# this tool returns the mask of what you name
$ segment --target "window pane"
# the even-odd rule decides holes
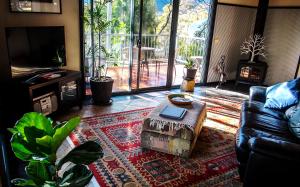
[[[208,21],[208,16],[210,5],[210,0],[190,0],[186,1],[180,1],[177,32],[176,44],[176,48],[175,63],[176,73],[173,77],[173,85],[180,85],[185,74],[184,64],[186,59],[190,58],[196,62],[196,66],[198,70],[195,79],[196,83],[200,83],[203,78],[202,72],[203,64],[203,59],[205,51],[205,46],[206,40],[208,33],[207,25]]]

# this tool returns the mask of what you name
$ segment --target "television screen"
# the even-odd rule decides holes
[[[6,34],[7,44],[12,73],[12,77],[36,73],[37,72],[51,70],[58,67],[66,65],[66,58],[64,28],[63,26],[54,26],[52,27],[22,27],[6,28]]]

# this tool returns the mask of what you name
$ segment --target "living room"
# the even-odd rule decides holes
[[[300,73],[300,0],[189,0],[185,1],[159,0],[81,0],[77,1],[49,0],[2,0],[0,4],[0,80],[2,87],[0,98],[0,150],[0,181],[2,186],[297,186],[297,172],[300,165],[300,119],[299,106]]]

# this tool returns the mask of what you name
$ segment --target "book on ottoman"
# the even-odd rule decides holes
[[[158,114],[162,117],[178,120],[182,120],[184,117],[187,111],[188,110],[183,108],[171,106],[170,105],[166,105],[163,109],[163,110]]]
[[[206,117],[206,104],[195,101],[190,105],[184,107],[180,106],[188,111],[187,112],[182,120],[178,120],[167,118],[160,116],[161,111],[167,106],[178,107],[168,101],[166,101],[153,110],[144,121],[141,134],[141,145],[142,147],[184,157],[189,157],[193,149],[197,139],[199,135]]]

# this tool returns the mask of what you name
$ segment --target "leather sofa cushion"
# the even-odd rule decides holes
[[[241,116],[241,121],[240,123],[241,127],[245,127],[252,128],[259,130],[260,130],[274,134],[286,136],[290,136],[291,134],[288,128],[288,123],[286,120],[282,120],[278,119],[265,115],[247,111],[248,112],[243,112]]]
[[[267,88],[266,93],[266,98],[265,107],[275,109],[286,109],[298,103],[299,101],[300,94],[299,90],[300,84],[300,77],[296,79],[274,85]]]
[[[272,117],[278,119],[282,120],[285,119],[285,115],[284,112],[280,111],[281,110],[277,110],[266,108],[264,107],[264,103],[256,101],[244,101],[242,107],[242,111],[247,111],[254,112],[260,114],[261,114]]]
[[[259,107],[261,106],[258,101],[252,106],[253,102],[244,102],[243,106],[243,110],[241,114],[240,125],[241,126],[236,135],[236,148],[237,158],[240,163],[246,163],[250,152],[248,142],[251,138],[256,137],[261,137],[272,138],[278,140],[286,141],[291,142],[300,142],[292,134],[289,129],[288,125],[288,121],[287,121],[282,118],[278,119],[281,115],[285,115],[276,110],[272,113],[267,108],[265,111],[261,111]],[[276,114],[277,118],[273,117]],[[247,108],[245,107],[250,106]]]
[[[292,136],[289,136],[285,137],[284,135],[280,134],[281,135],[270,133],[272,132],[267,132],[263,130],[246,127],[242,127],[237,131],[236,138],[236,150],[237,158],[240,163],[246,163],[248,159],[250,151],[249,146],[249,141],[251,138],[258,137],[262,137],[269,138],[277,140],[290,142],[295,143],[296,143],[299,141]]]

